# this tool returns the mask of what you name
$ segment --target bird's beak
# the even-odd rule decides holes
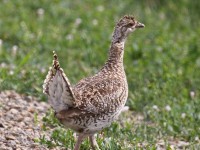
[[[139,22],[137,22],[135,28],[144,28],[145,26],[145,25]]]

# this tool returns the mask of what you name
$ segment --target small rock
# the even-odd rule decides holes
[[[15,149],[16,143],[14,140],[12,140],[7,143],[9,145],[14,149]]]
[[[10,120],[8,126],[10,127],[12,127],[17,124],[16,123],[14,120]],[[12,116],[11,118],[13,118]]]
[[[40,112],[44,112],[44,110],[45,110],[43,106],[38,106],[37,108]]]
[[[11,108],[10,107],[6,105],[7,106],[3,106],[3,109],[7,111]]]
[[[13,104],[12,107],[12,108],[17,109],[19,109],[23,106],[18,103],[17,104]]]
[[[7,135],[4,137],[8,140],[15,140],[15,137],[12,135]]]
[[[12,148],[10,148],[4,144],[0,143],[1,147],[1,149],[0,150],[12,150]]]
[[[19,122],[18,126],[19,124],[19,127],[24,127],[25,125],[25,123],[23,122]]]
[[[33,107],[29,107],[28,110],[30,113],[34,113],[35,112]]]
[[[9,113],[14,114],[18,114],[18,110],[13,108],[9,111]]]
[[[1,141],[4,141],[5,139],[5,137],[3,136],[1,137],[0,138],[0,144],[1,146]],[[0,133],[1,135],[1,131]]]
[[[16,146],[16,150],[22,150],[23,147],[18,144]]]
[[[21,115],[25,117],[26,116],[31,116],[31,113],[26,111],[22,111],[21,114]]]
[[[33,121],[31,120],[33,119],[29,117],[25,117],[24,120],[25,123]]]
[[[19,135],[15,130],[12,134],[14,137],[19,136]]]
[[[17,144],[21,144],[20,143],[16,138],[15,143],[16,143],[15,146],[17,146]]]
[[[40,146],[39,143],[33,143],[29,146],[32,148],[37,148],[35,147]]]
[[[23,120],[23,116],[21,115],[17,115],[15,118],[16,121],[21,122]]]

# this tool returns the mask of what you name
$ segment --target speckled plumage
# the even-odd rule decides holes
[[[56,117],[68,128],[70,128],[79,133],[79,137],[77,142],[75,146],[75,150],[78,150],[82,141],[85,137],[89,136],[90,138],[91,145],[93,149],[98,148],[98,146],[94,137],[95,133],[110,125],[117,118],[125,104],[128,96],[128,86],[125,73],[123,64],[124,46],[125,40],[129,33],[134,31],[137,27],[138,28],[144,27],[144,25],[138,22],[131,16],[124,16],[117,24],[114,31],[108,59],[102,69],[98,73],[93,76],[83,79],[73,86],[70,85],[69,81],[64,72],[60,67],[57,56],[54,52],[53,66],[50,70],[44,82],[43,90],[48,96],[49,101],[56,113]]]

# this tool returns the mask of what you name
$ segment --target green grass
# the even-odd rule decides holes
[[[199,38],[200,32],[200,2],[197,0],[192,1],[186,0],[180,0],[175,2],[171,0],[161,2],[157,0],[140,1],[126,0],[127,1],[115,0],[108,1],[88,0],[84,1],[78,0],[71,1],[57,0],[37,0],[33,1],[19,0],[12,1],[6,0],[0,2],[0,38],[2,43],[0,46],[0,90],[12,89],[22,93],[39,97],[43,100],[47,99],[42,93],[42,84],[48,69],[52,62],[52,51],[55,50],[58,54],[61,65],[70,80],[73,84],[85,77],[94,74],[104,63],[107,57],[112,32],[116,21],[122,16],[126,14],[134,14],[138,20],[146,25],[145,29],[139,30],[133,33],[128,39],[125,46],[125,56],[124,60],[125,68],[129,85],[129,98],[127,103],[132,111],[142,114],[145,119],[139,124],[135,125],[134,121],[129,122],[128,119],[135,116],[130,114],[124,117],[125,122],[123,126],[115,123],[98,136],[98,142],[101,148],[110,149],[131,149],[127,147],[130,145],[136,149],[140,149],[139,143],[146,143],[146,149],[155,149],[156,144],[159,139],[165,139],[167,148],[169,147],[168,140],[172,137],[176,139],[190,142],[190,148],[195,149],[196,144],[200,141],[196,141],[200,134],[200,93],[200,42]],[[69,141],[66,142],[65,136],[72,135],[71,131],[64,132],[60,127],[55,131],[64,136],[59,137],[57,133],[52,134],[54,140],[58,143],[65,146],[74,144],[74,138],[66,137]],[[44,14],[39,16],[38,12],[39,7],[44,10]],[[88,140],[83,144],[83,148],[87,148]],[[111,138],[107,143],[102,137]],[[44,137],[43,143],[47,142]]]

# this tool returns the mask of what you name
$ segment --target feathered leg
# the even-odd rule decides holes
[[[83,134],[79,134],[78,137],[77,142],[76,142],[74,150],[79,150],[82,142],[87,135]]]
[[[93,150],[101,150],[99,148],[95,137],[93,133],[92,135],[89,136],[89,141],[90,139],[91,146]]]

